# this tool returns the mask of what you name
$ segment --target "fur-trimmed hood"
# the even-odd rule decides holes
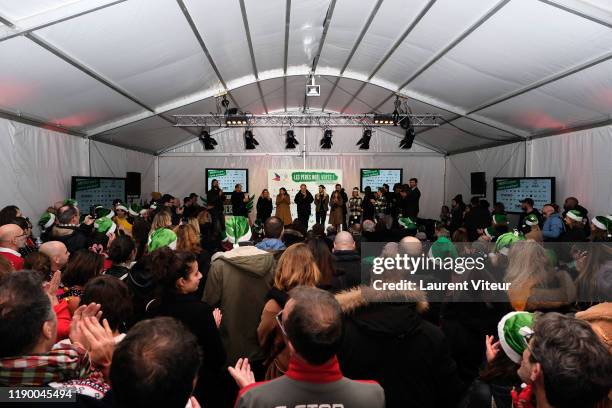
[[[364,286],[360,286],[340,292],[336,294],[336,298],[340,304],[343,313],[348,314],[353,313],[359,309],[364,308],[372,304],[383,303],[397,304],[404,303],[408,305],[414,305],[416,312],[421,313],[426,312],[429,306],[425,292],[419,290],[411,291],[378,291],[370,287]]]

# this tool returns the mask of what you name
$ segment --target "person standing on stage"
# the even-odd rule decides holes
[[[332,194],[330,200],[330,205],[331,209],[329,222],[334,228],[336,232],[339,232],[343,222],[344,217],[344,213],[343,206],[345,209],[344,202],[342,197],[341,192],[336,189]]]
[[[323,185],[319,185],[319,192],[315,196],[314,200],[315,206],[315,215],[317,224],[325,225],[326,215],[329,208],[329,201],[330,199],[328,194],[327,194]]]
[[[313,203],[314,199],[311,193],[307,189],[306,184],[301,184],[300,190],[296,195],[293,202],[297,205],[298,219],[304,228],[308,229],[308,224],[309,218],[311,214],[311,204]]]
[[[356,224],[361,223],[362,209],[362,199],[359,194],[359,190],[358,187],[354,187],[352,191],[352,196],[349,200],[349,218],[348,222],[349,226]]]
[[[384,187],[380,187],[376,193],[375,199],[371,200],[373,205],[374,205],[376,218],[378,220],[383,218],[386,213],[387,205],[385,194],[385,190]]]
[[[224,216],[223,212],[225,199],[225,195],[223,191],[219,186],[219,183],[217,179],[213,179],[211,183],[211,187],[206,194],[207,200],[207,207],[211,215],[212,222],[214,226],[220,230],[224,229]]]
[[[371,186],[366,186],[364,190],[364,197],[362,203],[362,212],[363,220],[375,220],[375,208],[374,204],[375,200],[375,195],[371,190]]]
[[[290,209],[290,205],[291,201],[286,189],[283,187],[279,189],[279,193],[276,197],[276,211],[275,216],[280,218],[283,222],[283,225],[286,226],[292,223],[292,218]]]
[[[241,184],[235,184],[235,190],[231,193],[232,212],[234,216],[241,216],[248,217],[248,212],[246,204],[249,200],[248,193],[242,192],[242,188]]]
[[[342,223],[343,231],[347,229],[346,217],[347,219],[347,208],[346,204],[348,203],[348,197],[344,189],[341,185],[342,184],[336,184],[335,187],[335,191],[339,192],[342,199]]]
[[[257,215],[256,219],[261,221],[262,224],[272,215],[272,209],[273,207],[271,198],[268,189],[263,189],[262,193],[258,199],[256,207]]]
[[[416,219],[418,215],[419,211],[419,202],[421,194],[417,186],[418,182],[417,178],[411,178],[409,181],[409,189],[407,199],[408,197],[407,209],[408,214],[403,215]]]

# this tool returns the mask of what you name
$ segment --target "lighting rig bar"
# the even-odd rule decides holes
[[[380,117],[391,115],[369,114],[268,114],[258,115],[246,114],[234,115],[212,114],[192,114],[190,115],[173,115],[176,121],[175,127],[246,127],[250,128],[257,127],[319,127],[323,128],[336,127],[365,127],[400,126],[407,122],[413,127],[440,127],[441,114],[400,114],[395,116],[393,120],[380,121]]]

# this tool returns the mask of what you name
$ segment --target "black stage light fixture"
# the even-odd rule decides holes
[[[214,150],[216,145],[218,144],[216,140],[210,136],[209,132],[203,129],[199,136],[199,139],[203,146],[205,150]]]
[[[370,147],[370,140],[372,136],[372,130],[367,128],[365,129],[364,129],[362,137],[359,140],[356,145],[359,146],[360,151],[361,150],[368,150]]]
[[[248,150],[253,150],[257,147],[255,146],[259,144],[256,139],[255,139],[252,131],[247,129],[244,133],[245,145],[245,149]]]
[[[320,148],[323,149],[331,149],[332,145],[333,145],[332,136],[332,130],[330,129],[325,129],[323,138],[321,139],[320,144]]]
[[[411,123],[409,118],[407,116],[402,122],[402,126],[405,130],[405,134],[404,138],[400,141],[399,148],[408,150],[411,149],[413,143],[416,135],[415,130]]]
[[[381,125],[386,126],[390,126],[394,125],[394,119],[392,115],[375,115],[373,119],[373,124],[379,126]]]
[[[243,115],[231,114],[230,115],[226,115],[226,126],[239,126],[239,127],[248,125],[248,120],[247,116]]]
[[[299,143],[295,136],[294,130],[290,129],[286,131],[286,149],[295,149],[296,147]]]

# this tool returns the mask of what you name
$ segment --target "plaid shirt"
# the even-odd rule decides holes
[[[69,344],[63,344],[47,353],[34,355],[10,357],[0,359],[0,386],[40,386],[45,385],[51,382],[61,382],[74,379],[84,378],[94,373],[90,363],[89,356],[83,348]]]
[[[387,203],[386,199],[382,194],[380,197],[375,200],[375,213],[378,214],[385,213],[385,211],[387,207]]]
[[[353,218],[360,218],[362,214],[362,198],[360,197],[351,197],[349,200],[349,216]]]

